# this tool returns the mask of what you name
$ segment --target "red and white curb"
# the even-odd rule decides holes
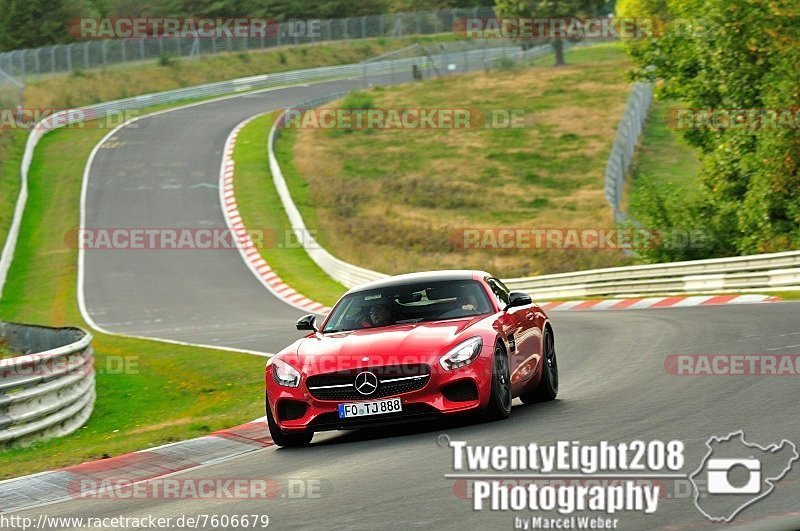
[[[569,311],[633,310],[659,308],[671,308],[733,304],[771,303],[781,301],[778,297],[754,294],[744,295],[692,296],[659,297],[618,299],[582,300],[561,302],[557,301],[540,303],[540,307],[544,310],[552,312]]]
[[[266,420],[262,418],[236,427],[216,432],[206,436],[120,456],[85,463],[42,473],[0,481],[0,514],[42,506],[58,502],[83,498],[90,504],[95,497],[103,497],[103,490],[116,486],[127,486],[214,464],[271,446],[273,442],[269,436]]]
[[[242,128],[263,114],[248,119],[238,125],[230,134],[225,145],[219,183],[220,198],[226,223],[231,231],[236,235],[237,246],[247,266],[266,288],[270,290],[275,296],[287,303],[303,311],[323,315],[330,312],[330,308],[322,304],[312,300],[297,292],[287,284],[275,273],[261,256],[256,246],[250,237],[239,212],[235,196],[234,183],[235,164],[233,157],[236,140]]]

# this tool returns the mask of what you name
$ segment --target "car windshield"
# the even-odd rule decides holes
[[[348,331],[412,323],[460,318],[490,313],[493,309],[481,284],[474,280],[460,280],[458,281],[444,281],[422,282],[371,290],[360,291],[346,295],[335,308],[322,332]]]

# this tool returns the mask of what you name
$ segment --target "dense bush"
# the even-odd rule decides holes
[[[702,192],[692,205],[672,205],[666,197],[652,197],[644,224],[668,227],[680,226],[703,231],[710,237],[707,256],[716,256],[779,251],[800,247],[800,125],[796,108],[800,99],[800,16],[795,3],[785,0],[766,2],[754,0],[669,0],[665,2],[640,0],[621,4],[641,9],[656,6],[665,22],[663,34],[631,46],[630,50],[639,67],[633,77],[659,82],[659,95],[684,101],[690,109],[731,110],[777,110],[792,119],[772,125],[748,119],[742,127],[715,126],[696,122],[681,131],[687,141],[700,152]],[[661,251],[652,258],[681,259],[681,251]]]

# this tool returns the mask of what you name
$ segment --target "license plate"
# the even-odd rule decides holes
[[[394,413],[402,411],[402,404],[399,398],[369,402],[342,404],[338,404],[338,410],[339,418],[349,418]]]

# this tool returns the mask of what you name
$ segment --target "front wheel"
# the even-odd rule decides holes
[[[313,437],[313,432],[306,432],[292,433],[284,431],[278,426],[271,412],[268,401],[267,400],[266,407],[267,422],[271,437],[274,443],[280,447],[297,447],[309,445]]]
[[[546,329],[543,344],[542,374],[540,382],[536,389],[520,396],[523,403],[528,404],[550,401],[554,400],[557,396],[559,383],[558,380],[558,368],[553,333],[548,329]]]
[[[486,415],[489,420],[500,420],[507,419],[510,415],[512,398],[511,396],[510,371],[508,357],[504,349],[500,344],[496,344],[494,352],[491,390],[489,403],[487,408]]]

